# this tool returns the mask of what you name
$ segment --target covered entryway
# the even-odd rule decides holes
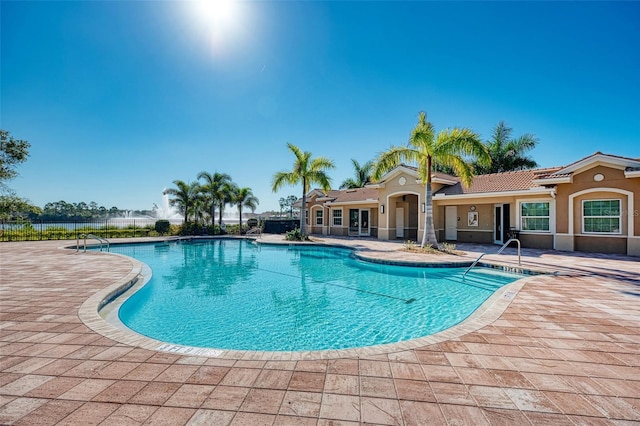
[[[404,194],[395,194],[388,198],[389,211],[388,222],[390,228],[389,233],[390,238],[418,241],[419,215],[419,211],[418,194]]]

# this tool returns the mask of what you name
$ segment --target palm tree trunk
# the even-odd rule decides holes
[[[238,208],[239,216],[239,232],[241,236],[243,234],[242,229],[242,208],[239,204]]]
[[[431,182],[426,184],[425,224],[421,246],[423,248],[427,245],[431,245],[436,248],[438,247],[438,243],[436,238],[433,220],[433,210],[432,191],[432,187]]]
[[[303,236],[307,235],[306,234],[306,223],[305,219],[306,205],[306,190],[307,182],[306,178],[303,177],[303,187],[302,204],[301,208],[300,227],[300,231]]]

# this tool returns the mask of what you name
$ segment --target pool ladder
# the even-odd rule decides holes
[[[511,242],[517,242],[518,250],[518,265],[521,266],[521,245],[519,240],[515,238],[511,238],[500,248],[496,254],[500,254]],[[482,253],[465,271],[463,274],[463,279],[469,271],[477,264],[484,255],[489,254],[487,253]]]
[[[100,244],[100,251],[104,250],[103,249],[103,244],[106,244],[106,251],[109,252],[110,250],[110,244],[108,240],[104,238],[99,237],[93,234],[79,234],[77,238],[76,252],[78,252],[80,247],[80,239],[81,239],[85,240],[84,241],[83,247],[84,246],[83,252],[86,252],[87,244],[87,239],[93,239],[97,240]]]

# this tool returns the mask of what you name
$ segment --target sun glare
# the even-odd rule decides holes
[[[241,0],[196,0],[192,3],[194,15],[200,30],[208,34],[213,52],[217,54],[230,49],[233,49],[232,45],[237,45],[238,38],[241,34]]]
[[[199,18],[205,23],[211,26],[213,30],[219,31],[231,26],[235,23],[238,8],[237,7],[237,0],[200,0],[196,2],[196,12]]]

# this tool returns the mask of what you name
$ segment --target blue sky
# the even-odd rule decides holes
[[[485,141],[498,121],[506,120],[516,135],[533,132],[541,141],[531,155],[543,167],[568,164],[597,151],[640,158],[640,2],[413,2],[321,1],[239,2],[225,21],[191,1],[1,1],[1,127],[32,144],[30,159],[19,168],[20,176],[8,183],[18,194],[41,206],[50,201],[95,202],[108,208],[151,209],[174,180],[194,181],[200,171],[229,173],[238,185],[251,187],[260,201],[259,211],[278,210],[278,198],[301,193],[301,187],[287,187],[275,194],[270,190],[273,173],[291,168],[293,157],[285,148],[288,141],[315,155],[331,157],[338,167],[330,173],[334,188],[353,174],[350,158],[365,162],[392,145],[404,144],[422,109],[438,130],[456,126],[472,127]]]

